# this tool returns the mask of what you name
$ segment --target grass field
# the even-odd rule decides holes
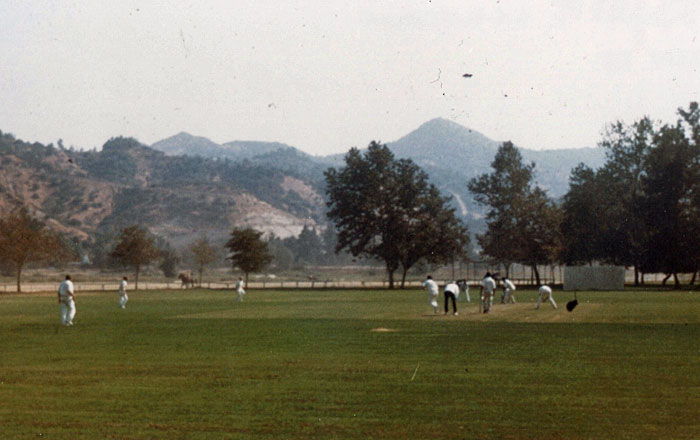
[[[117,308],[117,294],[80,294],[74,328],[59,327],[59,308],[54,295],[0,295],[0,438],[101,439],[299,438],[304,439],[551,439],[700,439],[700,292],[579,292],[580,305],[571,314],[564,309],[570,293],[554,292],[560,308],[554,311],[547,303],[534,311],[535,291],[517,291],[518,305],[496,305],[489,315],[477,315],[475,304],[460,303],[460,316],[433,315],[422,291],[250,291],[243,303],[234,303],[234,292],[192,290],[132,292],[126,311]]]

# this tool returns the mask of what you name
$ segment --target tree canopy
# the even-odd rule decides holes
[[[267,242],[262,239],[263,233],[250,228],[234,228],[231,233],[230,238],[225,245],[230,254],[228,258],[231,262],[234,269],[237,268],[244,272],[245,276],[245,282],[247,287],[249,273],[254,273],[263,270],[272,260],[272,255],[269,250]]]
[[[409,159],[397,160],[387,146],[373,141],[363,155],[356,147],[352,149],[345,155],[345,166],[339,169],[331,168],[325,172],[328,211],[327,216],[336,225],[337,233],[336,252],[347,249],[353,256],[362,256],[383,261],[387,271],[390,289],[394,287],[394,272],[401,267],[403,274],[401,284],[403,288],[407,271],[419,260],[424,259],[429,262],[440,263],[465,254],[469,239],[466,227],[455,217],[453,209],[449,207],[449,199],[442,196],[434,185],[428,183],[428,175]]]
[[[493,172],[485,173],[470,180],[468,186],[478,203],[489,207],[486,218],[487,231],[477,237],[483,254],[491,258],[497,263],[505,265],[507,273],[511,264],[516,262],[533,267],[538,285],[540,281],[537,265],[550,264],[556,261],[561,245],[559,230],[561,215],[558,207],[547,195],[545,191],[532,185],[534,164],[524,164],[520,153],[511,142],[504,142],[500,147],[491,165]]]
[[[14,270],[16,277],[17,292],[21,292],[21,277],[23,268],[29,263],[45,261],[64,261],[72,256],[58,235],[48,230],[43,222],[31,215],[26,208],[21,207],[11,212],[6,218],[0,218],[0,261],[7,264],[11,265]]]
[[[572,171],[570,190],[564,198],[562,230],[565,244],[564,261],[570,263],[599,261],[635,267],[635,284],[639,282],[639,273],[652,272],[663,272],[674,277],[678,287],[678,273],[695,273],[700,265],[700,114],[697,103],[691,103],[688,110],[679,109],[677,123],[660,125],[646,116],[628,126],[618,121],[609,127],[600,143],[606,150],[607,162],[596,171],[580,166]]]
[[[136,225],[125,227],[121,232],[119,240],[111,254],[112,257],[124,266],[133,268],[135,272],[135,288],[138,289],[138,281],[141,268],[160,258],[162,254],[155,243],[155,238],[149,234],[147,230]]]
[[[210,244],[206,236],[202,236],[190,244],[189,251],[192,255],[199,274],[199,283],[201,287],[204,269],[204,268],[217,260],[219,256],[216,248]]]

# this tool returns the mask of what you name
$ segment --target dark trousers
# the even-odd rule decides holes
[[[453,311],[455,314],[457,311],[456,303],[456,299],[455,295],[451,292],[444,291],[444,309],[445,313],[448,313],[449,307],[448,303],[451,298]]]

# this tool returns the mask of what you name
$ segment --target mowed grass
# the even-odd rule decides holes
[[[459,302],[460,316],[433,315],[422,291],[250,291],[242,303],[236,303],[234,292],[193,290],[187,291],[131,292],[127,310],[118,310],[116,293],[79,294],[74,328],[59,327],[59,308],[54,295],[0,295],[0,438],[72,439],[217,439],[221,438],[302,439],[554,439],[700,439],[700,292],[580,292],[578,307],[570,314],[564,307],[572,293],[556,291],[557,311],[547,303],[534,311],[535,291],[517,291],[518,305],[495,305],[490,315],[476,314],[476,303]]]

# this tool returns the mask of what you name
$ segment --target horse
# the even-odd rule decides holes
[[[195,287],[195,280],[193,276],[192,277],[191,272],[181,272],[178,276],[177,278],[182,282],[182,284],[181,288],[185,288],[186,289],[191,287]]]

